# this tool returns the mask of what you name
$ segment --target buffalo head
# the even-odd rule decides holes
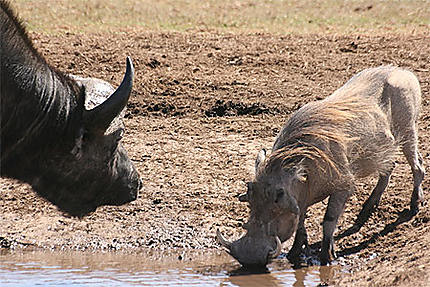
[[[67,75],[48,64],[45,58],[37,51],[22,24],[7,1],[0,1],[0,125],[0,176],[14,178],[31,184],[35,191],[71,215],[82,216],[94,210],[101,205],[119,205],[136,199],[138,191],[142,185],[138,174],[120,142],[124,132],[121,119],[121,114],[127,103],[133,86],[134,69],[130,58],[127,58],[127,66],[124,79],[116,91],[108,83],[95,79],[82,79]],[[84,106],[94,102],[98,104],[91,108]]]
[[[83,102],[74,113],[73,120],[74,141],[72,145],[59,146],[57,150],[53,150],[44,163],[41,169],[43,172],[32,181],[33,188],[41,195],[56,205],[62,210],[74,216],[83,216],[95,210],[100,205],[120,205],[135,200],[138,192],[142,185],[139,175],[120,142],[123,136],[124,132],[120,115],[126,105],[132,89],[134,70],[131,60],[127,57],[127,67],[123,81],[115,91],[105,82],[97,79],[85,79],[74,77],[75,81],[87,91],[85,96],[87,104],[95,99],[102,97],[112,89],[112,94],[102,103],[91,109],[86,109]]]

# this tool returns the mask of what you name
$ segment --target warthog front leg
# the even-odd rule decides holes
[[[323,237],[320,256],[321,265],[326,265],[336,258],[334,247],[334,241],[333,234],[335,230],[340,215],[344,212],[345,204],[355,189],[355,187],[347,191],[339,191],[334,193],[330,196],[326,212],[324,217],[323,226]]]
[[[303,251],[303,247],[304,245],[306,250],[308,247],[308,242],[306,229],[304,223],[306,213],[306,209],[305,211],[301,213],[293,245],[288,254],[288,259],[293,263],[297,263]]]

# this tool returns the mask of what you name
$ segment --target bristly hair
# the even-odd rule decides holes
[[[340,156],[334,157],[334,153],[342,155],[347,155],[348,144],[358,138],[350,131],[354,129],[353,125],[359,118],[372,116],[373,113],[377,113],[379,109],[375,110],[375,103],[372,101],[364,101],[357,93],[347,94],[340,96],[332,96],[321,101],[309,103],[297,111],[289,120],[286,125],[280,133],[274,145],[274,149],[272,153],[266,161],[264,169],[270,169],[275,166],[280,166],[285,169],[289,169],[305,158],[310,160],[315,166],[323,172],[328,172],[331,174],[339,174],[341,170],[345,168],[346,162],[339,161]]]

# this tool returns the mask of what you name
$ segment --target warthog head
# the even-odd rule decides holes
[[[265,152],[263,149],[257,157],[256,166],[256,178],[254,182],[249,182],[247,188],[247,192],[239,196],[240,202],[249,202],[250,212],[250,217],[248,221],[243,227],[247,232],[243,237],[231,243],[223,237],[219,231],[217,233],[218,240],[236,260],[244,266],[264,266],[279,255],[281,251],[281,243],[290,238],[297,228],[300,212],[297,201],[294,195],[303,190],[303,182],[305,179],[299,169],[291,169],[287,170],[278,165],[274,165],[269,168],[264,162],[265,158]],[[264,169],[261,169],[261,165],[266,165]]]

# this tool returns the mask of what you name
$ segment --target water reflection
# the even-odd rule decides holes
[[[295,284],[294,282],[293,287],[301,287],[305,286],[304,283],[307,272],[306,272],[307,270],[305,268],[295,269]]]
[[[250,286],[251,283],[255,286],[285,286],[279,279],[274,276],[270,273],[269,269],[265,268],[248,268],[240,267],[229,272],[228,271],[229,278],[225,281],[228,282],[233,286]]]
[[[328,286],[333,280],[335,274],[335,270],[339,269],[335,266],[314,266],[312,267],[295,269],[295,282],[291,285],[294,287],[305,287],[309,276],[315,276],[313,277],[319,276],[319,281],[318,286]]]
[[[195,251],[185,252],[180,250],[159,252],[148,250],[131,253],[113,252],[78,252],[42,251],[38,250],[28,251],[12,251],[0,249],[0,286],[24,286],[47,285],[82,286],[210,286],[312,286],[332,281],[340,269],[332,266],[314,266],[293,270],[286,259],[279,259],[264,269],[243,269],[230,257],[223,252],[217,251]]]
[[[323,286],[328,286],[332,282],[335,277],[336,272],[339,272],[340,268],[339,267],[327,266],[321,266],[319,267],[320,285]]]

